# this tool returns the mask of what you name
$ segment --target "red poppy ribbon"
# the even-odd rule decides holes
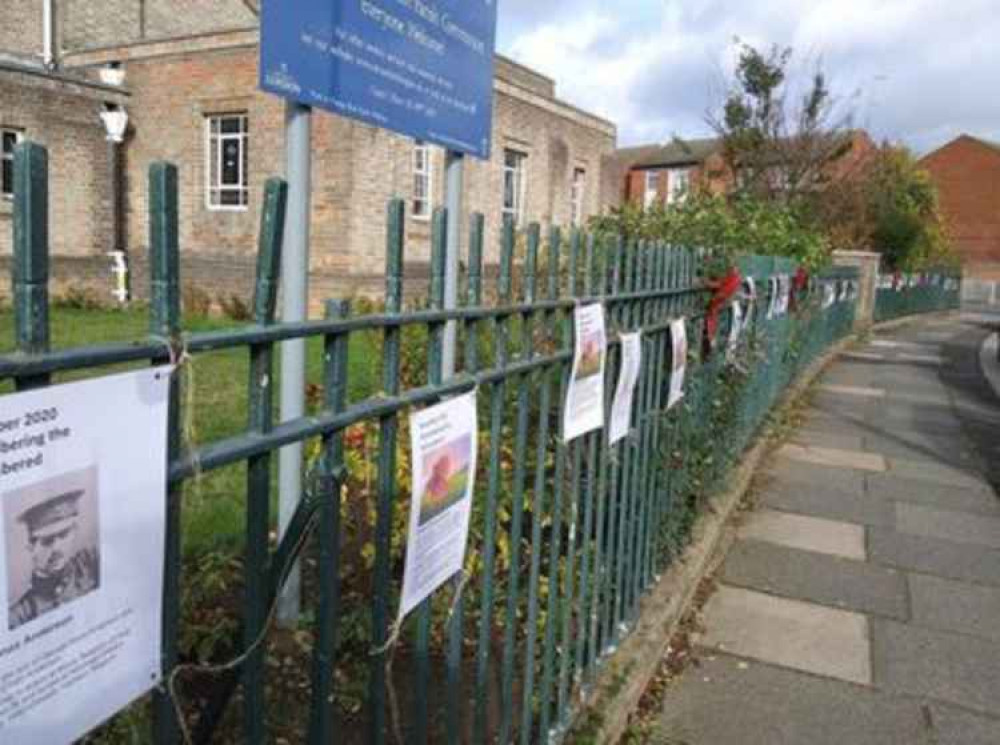
[[[727,306],[733,297],[742,285],[743,279],[739,272],[736,268],[731,268],[725,276],[720,279],[709,281],[709,287],[714,291],[707,308],[704,330],[705,335],[703,345],[706,357],[710,354],[719,325],[719,315],[722,309]]]

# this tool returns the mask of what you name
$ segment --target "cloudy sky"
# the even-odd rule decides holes
[[[1000,14],[994,0],[500,0],[498,40],[499,51],[556,79],[558,96],[617,122],[622,146],[711,133],[704,122],[706,111],[720,100],[727,75],[733,68],[735,36],[760,47],[774,43],[791,46],[804,74],[821,65],[843,109],[853,111],[854,121],[877,137],[902,142],[923,153],[964,132],[1000,141]]]

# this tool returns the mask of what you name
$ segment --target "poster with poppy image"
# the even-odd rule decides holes
[[[566,397],[563,419],[563,440],[568,442],[582,435],[604,426],[604,376],[607,342],[603,305],[596,303],[577,307],[574,312],[574,354],[572,374]]]
[[[415,413],[409,418],[413,471],[411,504],[402,593],[401,614],[405,615],[463,568],[467,544],[476,469],[478,430],[476,412],[476,392],[472,391]]]

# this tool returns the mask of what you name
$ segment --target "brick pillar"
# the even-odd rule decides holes
[[[881,256],[876,252],[856,251],[835,251],[833,255],[833,261],[835,266],[843,266],[858,267],[860,275],[860,283],[858,303],[855,319],[855,328],[862,328],[872,325],[874,318],[874,312],[879,268]]]

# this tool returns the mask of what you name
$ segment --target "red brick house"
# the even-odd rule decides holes
[[[966,276],[984,279],[1000,280],[1000,143],[994,143],[968,135],[962,135],[921,159],[920,163],[929,173],[938,190],[941,207],[950,239],[963,264]]]
[[[684,140],[676,139],[664,145],[649,145],[617,150],[618,165],[624,174],[623,198],[625,202],[635,202],[647,207],[657,204],[670,204],[682,199],[687,192],[703,189],[714,194],[726,193],[735,182],[734,174],[725,161],[722,150],[722,141],[716,137]],[[851,130],[850,135],[850,146],[827,170],[830,178],[839,178],[855,168],[877,148],[865,130]]]

